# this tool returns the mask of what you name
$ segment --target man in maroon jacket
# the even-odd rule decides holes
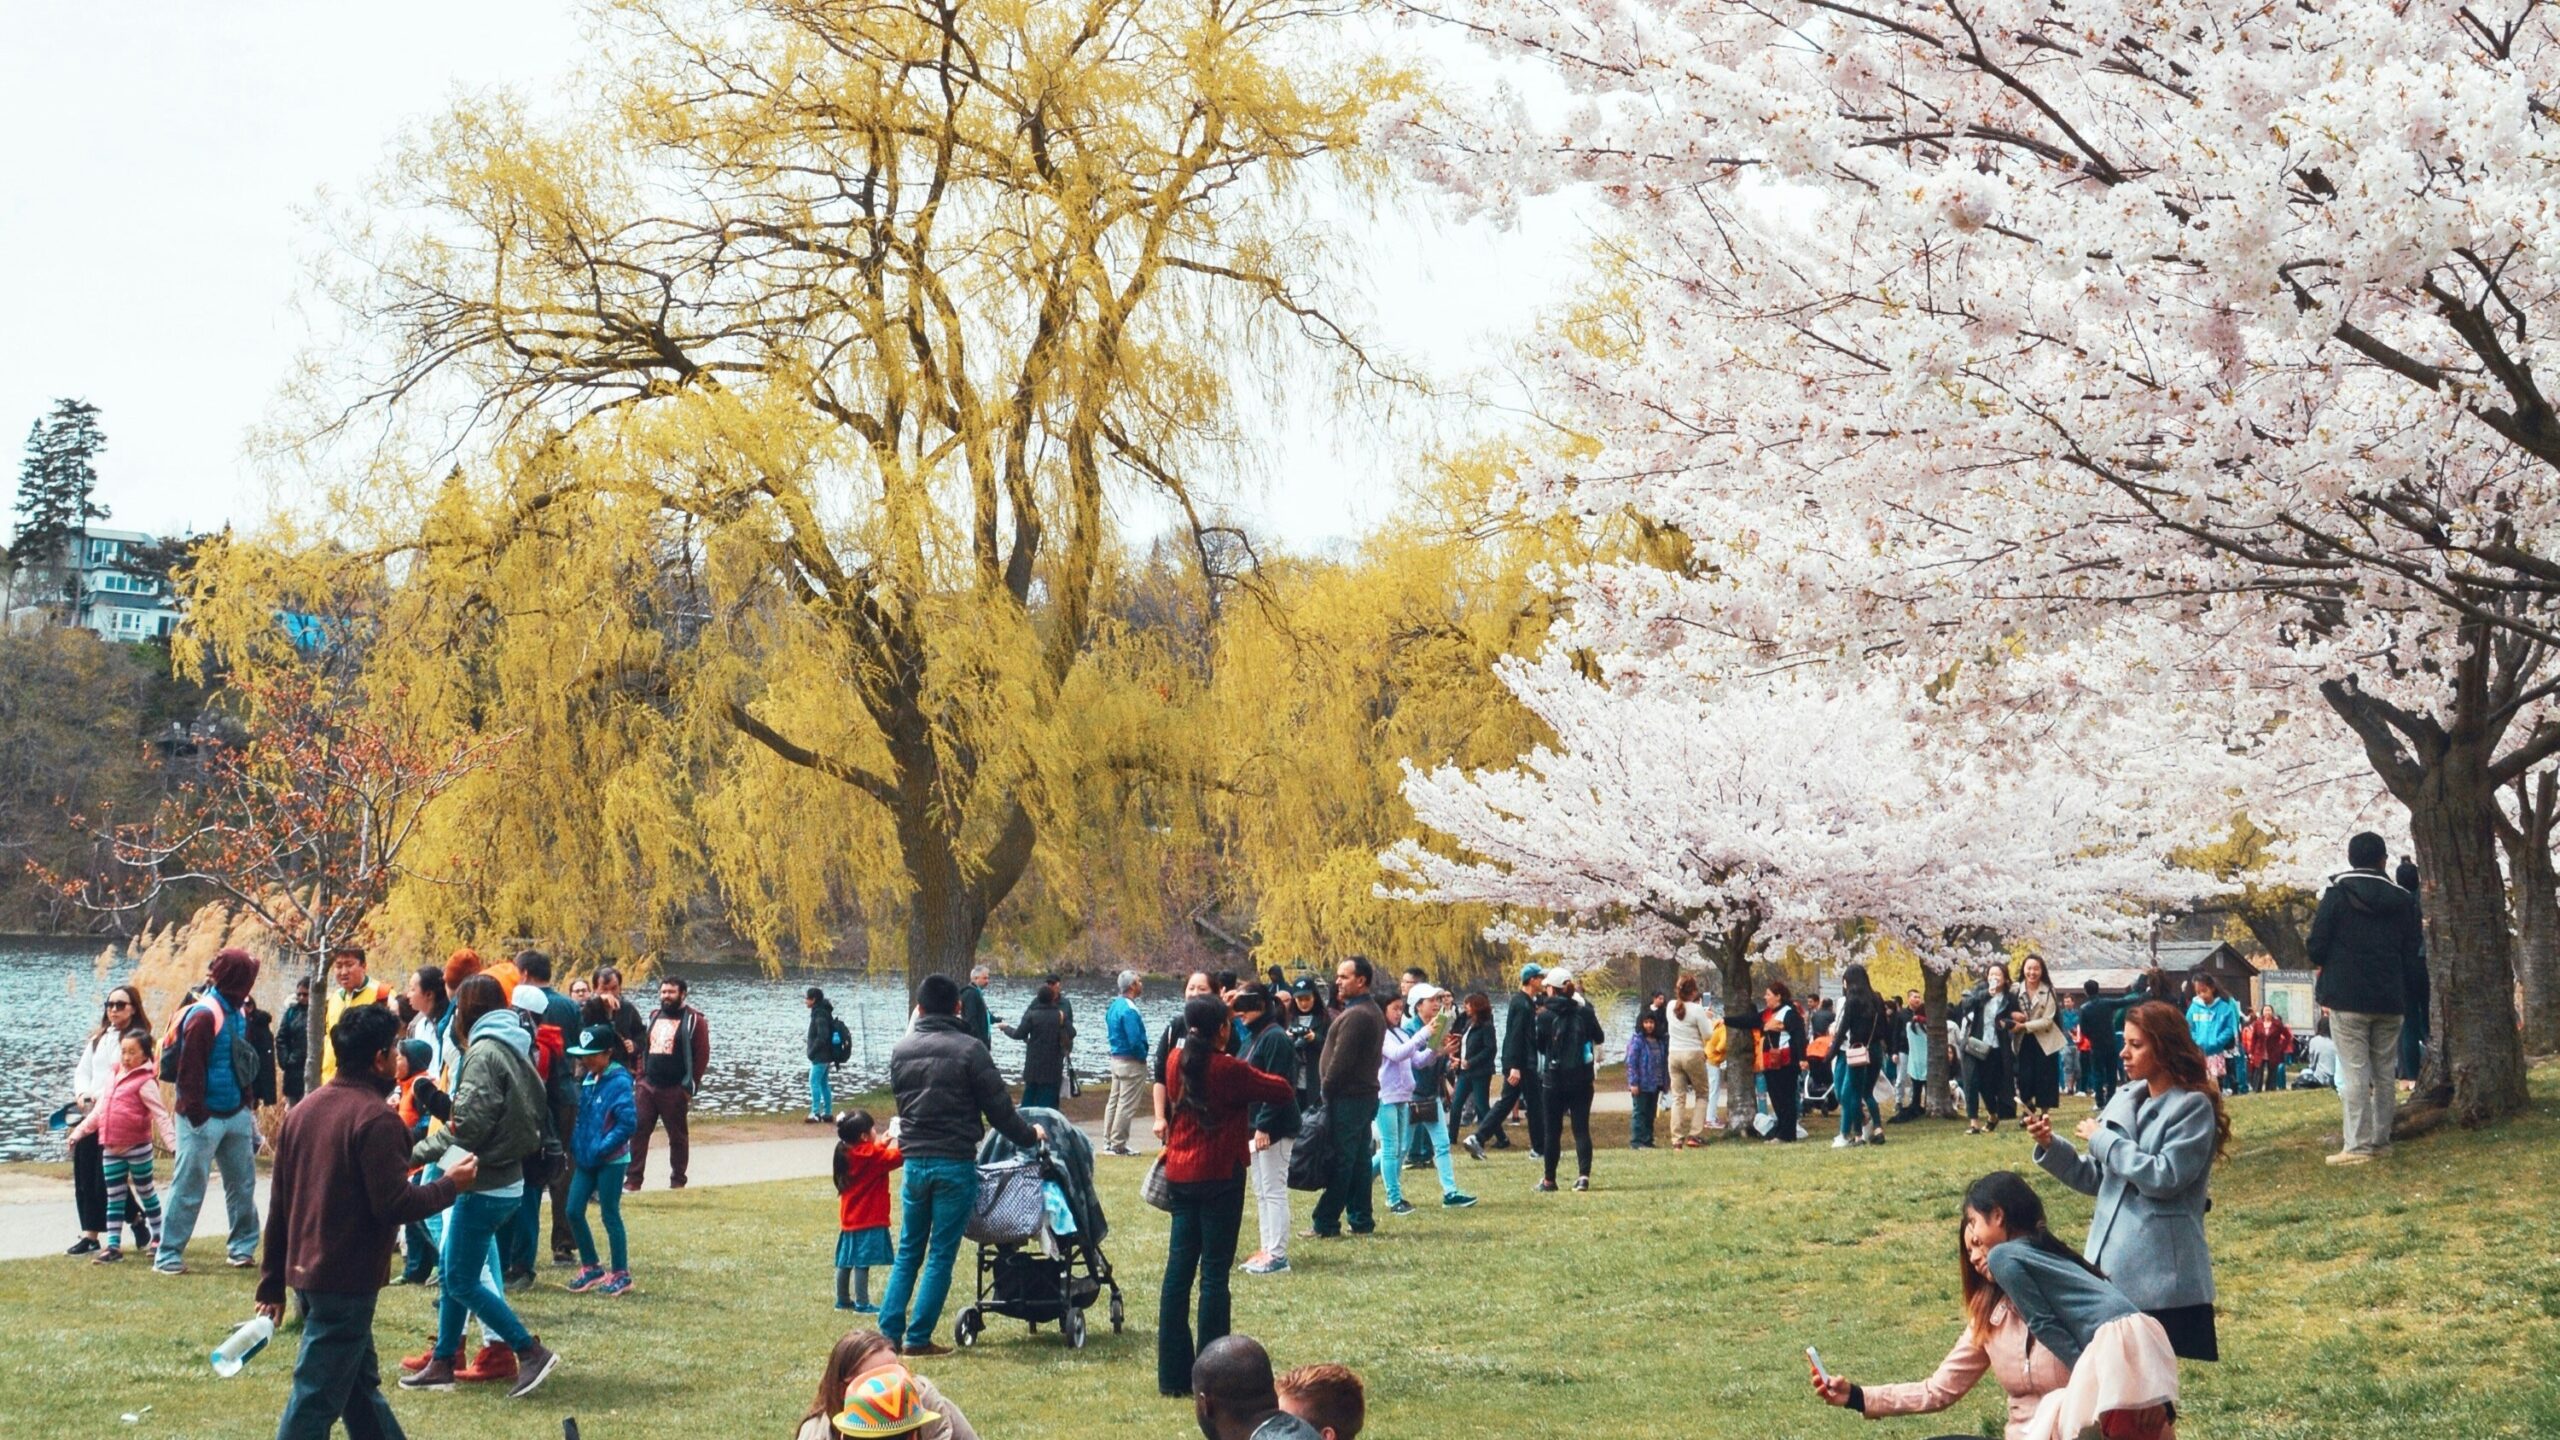
[[[388,1009],[371,1005],[349,1008],[330,1031],[335,1076],[289,1112],[277,1139],[257,1311],[280,1320],[287,1287],[300,1294],[306,1314],[291,1394],[278,1426],[277,1440],[324,1440],[342,1419],[351,1440],[402,1440],[403,1433],[382,1391],[372,1328],[376,1304],[399,1229],[445,1209],[476,1176],[476,1156],[448,1159],[442,1177],[426,1185],[409,1183],[409,1136],[389,1103],[400,1024]]]
[[[255,1057],[245,1005],[258,974],[259,962],[244,949],[224,948],[210,963],[210,991],[183,1011],[175,1029],[172,1050],[161,1055],[161,1076],[175,1088],[176,1140],[171,1182],[163,1213],[163,1233],[153,1264],[160,1274],[183,1274],[183,1253],[194,1232],[211,1176],[219,1172],[228,1214],[227,1263],[235,1269],[254,1265],[259,1229],[254,1190],[258,1135],[254,1118]]]

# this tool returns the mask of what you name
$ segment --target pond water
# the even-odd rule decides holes
[[[886,1085],[888,1051],[905,1028],[909,1008],[901,980],[836,971],[772,974],[750,967],[678,966],[712,1029],[712,1060],[696,1106],[710,1114],[782,1113],[806,1104],[806,986],[820,985],[853,1036],[853,1059],[835,1070],[835,1089],[843,1098]],[[74,938],[0,938],[0,1161],[59,1158],[60,1140],[43,1132],[43,1118],[70,1100],[71,1076],[81,1043],[97,1019],[105,991],[127,973],[121,963],[99,968],[103,942]],[[1109,981],[1100,976],[1066,981],[1077,1019],[1076,1069],[1090,1083],[1104,1073],[1103,1016],[1111,995]],[[1179,981],[1151,979],[1141,1000],[1151,1036],[1174,1015],[1181,999]],[[991,1009],[1000,1023],[1019,1017],[1035,986],[1030,981],[997,977],[988,986]],[[1018,1079],[1022,1048],[999,1033],[994,1038],[994,1057],[1008,1079]],[[1617,1054],[1633,1004],[1631,996],[1609,1006],[1609,1054]],[[261,1001],[280,1011],[280,986],[262,982]],[[648,1005],[653,996],[635,993],[630,998]],[[154,1013],[154,1026],[165,1027],[168,1017]]]

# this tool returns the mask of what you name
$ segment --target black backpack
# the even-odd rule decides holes
[[[1549,1002],[1539,1018],[1537,1034],[1540,1057],[1550,1071],[1587,1068],[1590,1062],[1585,1059],[1584,1046],[1597,1043],[1596,1027],[1587,1009],[1576,999],[1560,1004]]]
[[[1298,1136],[1290,1158],[1287,1185],[1292,1190],[1316,1192],[1324,1190],[1331,1184],[1336,1163],[1336,1147],[1325,1108],[1320,1106],[1303,1112]]]
[[[830,1065],[841,1065],[850,1061],[852,1054],[852,1037],[848,1028],[841,1019],[831,1018],[829,1022],[827,1042],[827,1060]]]
[[[207,997],[185,1008],[161,1052],[158,1073],[163,1081],[176,1085],[184,1060],[187,1022],[194,1010],[205,1007],[213,1012],[218,1040],[225,1013],[218,1001]],[[255,1083],[259,1068],[258,1052],[249,1039],[247,1018],[244,1014],[232,1031],[230,1060],[242,1108],[250,1108],[255,1102]],[[220,1057],[208,1057],[208,1066]]]

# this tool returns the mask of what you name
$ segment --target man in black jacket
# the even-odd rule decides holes
[[[1509,1000],[1503,1020],[1498,1065],[1505,1079],[1505,1094],[1464,1142],[1471,1155],[1481,1161],[1488,1140],[1500,1149],[1510,1147],[1502,1128],[1514,1110],[1524,1110],[1534,1159],[1543,1134],[1540,1084],[1535,1061],[1535,1021],[1545,989],[1543,966],[1529,962],[1520,971],[1520,985]]]
[[[949,1292],[952,1267],[978,1195],[977,1150],[986,1122],[1026,1148],[1046,1140],[1046,1131],[1020,1116],[986,1046],[966,1029],[960,1017],[960,988],[946,976],[928,976],[918,989],[916,1025],[891,1051],[890,1080],[898,1107],[903,1164],[902,1213],[896,1257],[881,1301],[880,1329],[900,1354],[933,1357],[951,1352],[931,1339]]]
[[[811,986],[806,989],[804,1000],[808,1013],[805,1053],[810,1066],[809,1077],[810,1109],[805,1123],[831,1122],[833,1118],[831,1067],[834,1061],[834,1014],[832,1006],[820,987]]]
[[[1384,1039],[1384,1015],[1370,995],[1375,968],[1365,956],[1353,956],[1339,963],[1335,985],[1343,1003],[1328,1030],[1320,1060],[1320,1075],[1329,1134],[1335,1139],[1334,1176],[1314,1207],[1310,1238],[1333,1238],[1346,1222],[1353,1234],[1367,1234],[1376,1227],[1371,1205],[1372,1167],[1368,1140],[1378,1111],[1380,1090],[1378,1074]]]
[[[2420,963],[2422,929],[2416,898],[2392,882],[2382,869],[2388,852],[2381,836],[2365,831],[2352,837],[2347,848],[2351,870],[2335,877],[2321,898],[2307,941],[2309,957],[2318,974],[2314,999],[2330,1011],[2344,1118],[2344,1145],[2327,1160],[2332,1165],[2362,1165],[2389,1151],[2396,1098],[2394,1066],[2406,1003],[2407,969]]]

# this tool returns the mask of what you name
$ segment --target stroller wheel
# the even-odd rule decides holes
[[[1116,1333],[1124,1330],[1125,1310],[1121,1295],[1115,1289],[1109,1304],[1109,1319],[1112,1330]]]
[[[973,1305],[962,1310],[954,1322],[954,1339],[961,1348],[971,1348],[983,1330],[984,1322],[979,1310]]]
[[[1083,1311],[1070,1308],[1062,1319],[1060,1326],[1069,1349],[1083,1349],[1088,1335],[1086,1317]]]

